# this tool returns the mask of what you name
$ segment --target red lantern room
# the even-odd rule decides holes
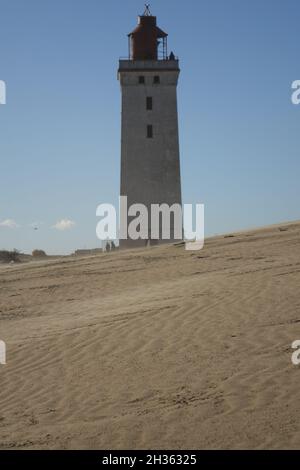
[[[129,39],[129,56],[131,60],[154,60],[167,59],[167,37],[168,35],[157,26],[157,21],[156,17],[151,15],[149,5],[146,5],[146,9],[143,15],[138,17],[138,26],[128,35]]]

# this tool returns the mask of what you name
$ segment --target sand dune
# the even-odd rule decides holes
[[[168,246],[80,258],[64,258],[60,260],[37,262],[0,268],[0,338],[7,343],[7,365],[0,367],[0,448],[29,449],[133,449],[300,448],[298,388],[300,369],[291,363],[291,343],[300,337],[300,222],[209,239],[201,252],[186,252],[183,246]]]

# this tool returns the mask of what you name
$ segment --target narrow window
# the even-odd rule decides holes
[[[147,97],[146,102],[146,106],[147,110],[152,110],[153,108],[153,101],[152,97]]]
[[[160,82],[160,76],[154,76],[153,82],[155,83],[153,84],[159,84]]]
[[[147,138],[153,138],[153,127],[152,125],[148,125],[147,128]]]
[[[139,76],[139,84],[144,84],[145,82],[145,76]]]

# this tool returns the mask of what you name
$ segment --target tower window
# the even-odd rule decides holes
[[[160,76],[154,76],[153,83],[155,84],[159,84],[160,82]]]
[[[153,108],[153,101],[152,97],[147,97],[146,100],[146,109],[148,110],[152,110]]]
[[[139,84],[145,84],[145,76],[139,76]]]
[[[152,125],[148,125],[147,128],[147,138],[153,138],[153,127]]]

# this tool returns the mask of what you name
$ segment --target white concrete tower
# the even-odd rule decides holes
[[[151,214],[151,204],[181,204],[181,191],[178,124],[177,101],[177,86],[180,70],[178,61],[172,52],[168,57],[167,46],[167,34],[157,27],[156,17],[151,16],[148,5],[144,14],[139,16],[137,28],[129,36],[129,58],[125,60],[120,60],[118,75],[120,81],[122,94],[121,183],[121,196],[128,196],[128,206],[138,203],[145,205]],[[161,239],[157,241],[151,239],[151,223],[149,219],[149,234],[148,241],[142,240],[120,240],[120,248],[141,247],[148,243],[152,244],[163,243]],[[167,242],[174,242],[173,224],[171,221],[171,238]]]

